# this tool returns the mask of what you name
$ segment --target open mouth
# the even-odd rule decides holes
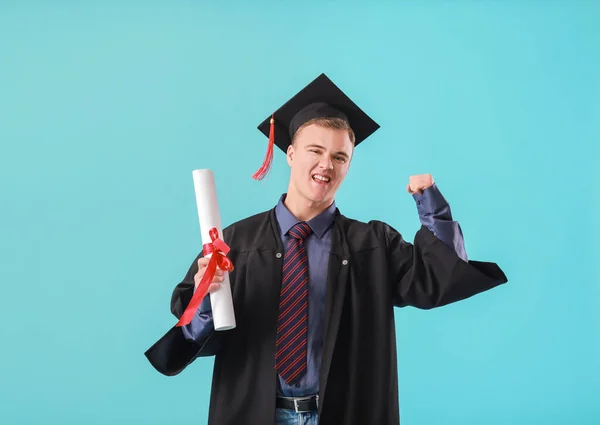
[[[330,177],[321,175],[322,174],[314,174],[313,176],[312,174],[312,179],[316,182],[322,184],[326,184],[330,182]]]

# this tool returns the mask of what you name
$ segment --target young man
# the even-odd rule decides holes
[[[413,306],[424,310],[459,301],[507,282],[506,276],[496,264],[467,260],[459,224],[453,220],[449,208],[430,175],[410,176],[406,190],[415,197],[422,225],[411,245],[392,227],[380,221],[360,222],[341,215],[334,201],[336,192],[345,178],[356,146],[380,127],[365,114],[323,74],[258,126],[271,141],[265,163],[254,178],[262,178],[268,169],[274,143],[285,152],[291,170],[288,190],[274,208],[225,227],[222,239],[231,247],[228,256],[234,264],[230,277],[237,327],[228,331],[213,331],[209,297],[205,298],[190,324],[173,328],[145,353],[155,369],[166,375],[176,375],[199,356],[215,356],[209,416],[209,425],[276,425],[286,424],[357,425],[361,424],[398,425],[399,419],[394,307]],[[200,253],[172,294],[171,311],[180,319],[204,273],[207,262]],[[223,273],[218,271],[208,291],[218,291]]]

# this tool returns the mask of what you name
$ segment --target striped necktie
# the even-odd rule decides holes
[[[289,384],[296,383],[303,375],[306,370],[307,356],[308,296],[308,260],[304,245],[304,240],[311,232],[311,228],[303,221],[293,226],[288,233],[291,238],[284,256],[278,321],[275,366],[281,377]]]

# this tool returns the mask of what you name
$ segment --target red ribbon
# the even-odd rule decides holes
[[[233,263],[226,256],[230,249],[226,243],[218,237],[218,232],[216,228],[210,228],[209,233],[212,242],[208,243],[203,246],[203,252],[204,256],[212,254],[202,279],[198,285],[191,300],[176,326],[183,326],[189,324],[192,320],[202,301],[207,293],[209,287],[213,280],[217,266],[224,271],[229,271],[233,270]]]

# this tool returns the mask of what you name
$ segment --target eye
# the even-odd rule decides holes
[[[345,163],[345,157],[337,156],[339,157],[334,158],[338,161],[343,163],[344,161]]]

